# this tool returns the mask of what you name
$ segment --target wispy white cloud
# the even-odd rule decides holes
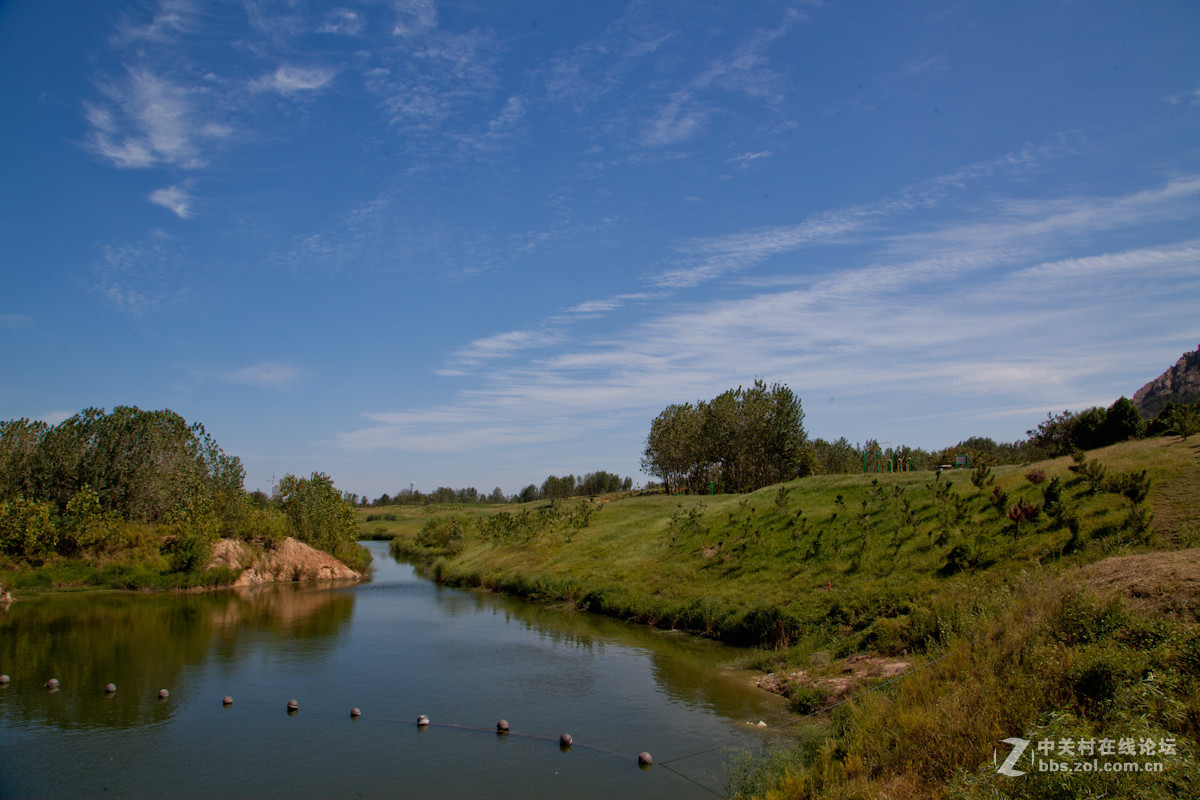
[[[140,24],[127,16],[118,21],[113,39],[115,44],[124,45],[139,41],[162,44],[171,42],[189,29],[196,11],[194,3],[189,0],[160,0],[157,11],[148,22]]]
[[[324,67],[301,67],[289,65],[281,65],[272,74],[262,77],[255,82],[254,87],[259,90],[272,90],[284,95],[318,90],[326,86],[334,77],[336,73],[335,69]]]
[[[687,241],[676,247],[680,254],[677,265],[651,276],[651,283],[656,286],[676,289],[695,286],[734,271],[739,271],[760,263],[773,255],[794,250],[808,243],[833,241],[862,227],[871,215],[870,211],[851,209],[817,216],[794,225],[772,227],[744,233]]]
[[[500,112],[488,122],[484,131],[459,135],[458,139],[466,149],[476,152],[495,150],[514,138],[521,129],[526,113],[526,102],[519,96],[513,96],[508,98]]]
[[[171,186],[156,190],[149,195],[149,200],[153,203],[164,207],[183,219],[187,219],[194,215],[191,209],[192,198],[185,188],[178,186]]]
[[[356,36],[363,32],[365,21],[362,15],[355,11],[344,8],[335,8],[326,13],[323,21],[316,30],[321,33],[350,36]]]
[[[1190,92],[1186,92],[1170,95],[1165,100],[1172,105],[1195,106],[1200,105],[1200,87]]]
[[[202,90],[185,87],[145,67],[131,67],[123,78],[98,82],[98,87],[107,102],[85,104],[85,115],[92,128],[86,140],[90,150],[122,168],[142,168],[167,165],[193,169],[205,165],[201,146],[206,140],[222,138],[228,133],[228,126],[208,120],[195,108],[194,99]]]
[[[164,303],[185,293],[186,285],[180,280],[188,259],[168,240],[161,236],[138,241],[101,246],[99,256],[92,264],[89,288],[119,311],[135,318],[147,317],[157,311]]]
[[[561,337],[558,332],[546,329],[539,330],[519,330],[509,331],[474,340],[466,347],[456,352],[455,357],[461,361],[470,362],[507,357],[518,351],[548,346],[559,341]]]
[[[490,99],[499,83],[497,68],[499,47],[491,32],[479,30],[464,32],[443,31],[433,26],[416,25],[393,38],[393,46],[373,53],[373,62],[362,74],[367,88],[381,98],[383,110],[389,120],[410,138],[446,133],[445,126],[474,111],[479,103]],[[427,147],[436,145],[437,139],[425,141]]]
[[[744,167],[749,163],[757,160],[771,157],[775,154],[770,151],[760,151],[756,152],[750,152],[729,158],[729,162],[738,164]]]
[[[677,37],[677,32],[666,28],[651,12],[652,4],[633,2],[628,5],[621,16],[595,38],[576,46],[571,52],[551,59],[542,71],[542,80],[548,100],[554,103],[566,103],[578,109],[584,108],[622,88],[633,73]]]
[[[398,0],[394,4],[396,18],[393,34],[397,36],[408,37],[425,33],[437,26],[438,22],[438,14],[436,6],[433,0]]]
[[[724,111],[722,105],[709,95],[712,88],[747,95],[769,103],[777,103],[782,99],[781,78],[771,67],[768,52],[772,45],[806,17],[795,9],[789,8],[775,27],[753,31],[734,47],[731,52],[711,60],[706,68],[687,82],[686,86],[671,93],[657,108],[646,123],[641,138],[642,145],[653,148],[680,144],[701,134],[709,118]]]
[[[231,383],[251,385],[261,388],[268,389],[282,390],[290,388],[297,384],[307,373],[304,369],[285,362],[264,361],[224,373],[222,379]]]
[[[703,128],[707,118],[713,112],[696,104],[694,93],[685,89],[673,94],[667,102],[659,108],[654,118],[648,122],[641,139],[642,143],[650,147],[660,147],[682,143],[699,134]]]
[[[15,330],[29,326],[32,322],[32,317],[28,315],[7,313],[2,313],[0,316],[0,329]]]
[[[934,71],[945,71],[947,68],[943,59],[936,57],[919,59],[908,62],[903,68],[903,75],[908,78],[913,78]]]
[[[743,297],[722,297],[663,307],[647,304],[635,322],[599,339],[580,336],[547,341],[542,330],[512,331],[472,342],[480,354],[493,353],[509,359],[476,360],[479,381],[453,404],[424,409],[366,414],[374,425],[339,435],[339,445],[348,450],[396,449],[429,452],[460,452],[493,445],[515,447],[523,441],[568,442],[644,424],[664,402],[704,398],[759,376],[787,382],[809,402],[837,395],[842,417],[852,408],[872,421],[866,430],[900,424],[893,410],[904,398],[929,397],[931,385],[953,412],[930,414],[926,426],[946,440],[918,442],[929,447],[950,442],[1002,404],[1033,410],[1030,416],[1007,417],[1031,426],[1044,410],[1093,398],[1079,387],[1111,373],[1114,357],[1136,364],[1139,353],[1165,341],[1159,318],[1186,319],[1200,289],[1200,244],[1197,240],[1058,258],[1064,240],[1076,254],[1128,218],[1128,224],[1180,214],[1200,187],[1188,176],[1152,188],[1120,195],[1064,198],[1028,204],[999,199],[966,215],[902,234],[881,230],[846,265],[828,264],[801,284],[766,287]],[[757,265],[768,255],[801,247],[825,231],[811,227],[761,230],[685,244],[680,250]],[[903,201],[887,200],[869,208],[827,212],[835,238],[874,216],[922,211],[940,188]],[[617,296],[578,303],[560,317],[609,313],[623,302]],[[1154,312],[1138,317],[1124,311],[1132,291]],[[552,352],[519,359],[520,352],[548,342],[557,346]],[[906,430],[916,418],[906,410]],[[1114,325],[1122,339],[1111,343]]]

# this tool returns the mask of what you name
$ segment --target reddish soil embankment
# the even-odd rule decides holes
[[[245,543],[229,539],[220,539],[215,546],[209,568],[226,567],[243,570],[233,586],[247,586],[275,582],[345,580],[360,579],[361,575],[328,554],[288,537],[273,549],[266,549],[259,553],[249,547]]]

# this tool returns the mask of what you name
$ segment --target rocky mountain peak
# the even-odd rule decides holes
[[[1134,394],[1132,401],[1145,418],[1152,419],[1170,402],[1189,403],[1200,400],[1200,345],[1197,350],[1183,354],[1176,364],[1159,376],[1146,384]]]

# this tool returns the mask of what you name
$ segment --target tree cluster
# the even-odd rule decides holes
[[[747,492],[800,475],[806,450],[806,438],[800,399],[785,385],[776,383],[769,386],[757,379],[752,387],[726,391],[712,400],[670,405],[652,422],[641,462],[643,471],[660,477],[667,491],[707,492],[710,487],[723,492]]]
[[[1145,433],[1146,423],[1128,398],[1121,397],[1108,408],[1092,407],[1079,412],[1065,411],[1059,414],[1048,414],[1047,418],[1034,429],[1027,431],[1029,445],[1047,458],[1066,455],[1078,450],[1089,450],[1140,437]]]
[[[244,470],[238,457],[226,455],[199,423],[190,424],[171,410],[145,411],[133,406],[117,406],[110,412],[91,407],[54,426],[26,419],[0,421],[0,556],[35,566],[56,555],[71,558],[110,556],[142,538],[141,530],[152,530],[161,541],[160,555],[170,571],[189,572],[205,568],[217,537],[230,537],[271,545],[290,535],[345,560],[361,562],[352,509],[325,474],[313,473],[308,479],[285,475],[274,499],[260,492],[249,494],[243,489]]]
[[[48,502],[60,513],[85,486],[95,493],[101,506],[128,521],[153,523],[162,521],[196,495],[214,496],[241,492],[245,472],[238,458],[226,455],[199,423],[189,425],[180,415],[168,410],[146,412],[135,407],[118,406],[110,413],[92,407],[54,426],[27,418],[0,422],[0,501],[21,497]]]

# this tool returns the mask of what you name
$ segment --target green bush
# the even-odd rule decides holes
[[[38,566],[56,549],[58,541],[58,530],[54,522],[53,506],[47,502],[38,502],[18,497],[14,499],[0,502],[0,552],[25,561],[34,566]]]

